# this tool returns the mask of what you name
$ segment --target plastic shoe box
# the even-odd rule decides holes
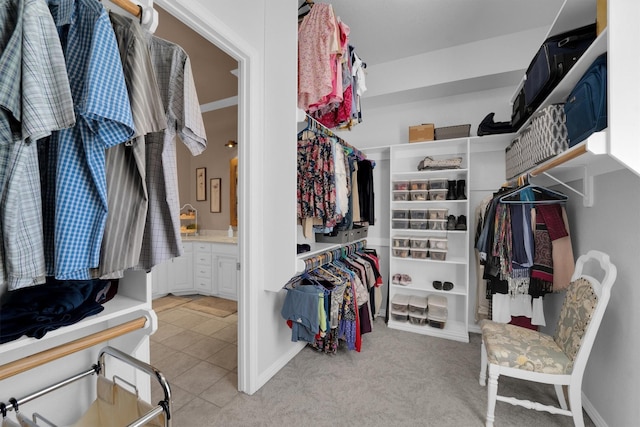
[[[392,222],[392,228],[397,229],[409,229],[410,221],[409,219],[393,219]]]
[[[425,238],[411,237],[410,241],[410,245],[412,249],[428,249],[429,245],[429,238]]]
[[[394,190],[396,191],[393,191],[393,201],[407,201],[411,200],[409,191],[398,190]]]
[[[424,220],[428,219],[428,213],[429,211],[425,209],[410,209],[410,218],[413,219],[422,219]]]
[[[429,250],[430,254],[430,259],[436,261],[446,261],[447,251],[446,249],[431,249]]]
[[[410,249],[408,248],[394,248],[393,251],[393,255],[394,257],[405,258],[409,257],[410,253]]]
[[[391,314],[391,318],[396,321],[401,321],[405,322],[408,321],[409,315],[408,317],[408,313],[396,313],[392,311]]]
[[[443,219],[447,219],[448,215],[448,209],[446,208],[432,208],[428,210],[428,219],[437,219],[441,220]]]
[[[406,191],[410,189],[410,181],[406,180],[407,181],[393,181],[393,185],[392,187],[394,191]]]
[[[410,191],[411,202],[412,201],[424,201],[428,200],[429,194],[430,193],[426,190],[422,191],[423,190],[420,190],[416,191]],[[445,191],[445,199],[446,197],[446,189]]]
[[[447,220],[445,219],[439,220],[441,219],[436,219],[432,220],[429,220],[429,224],[428,228],[429,230],[442,231],[446,231],[447,229]]]
[[[425,296],[423,297],[415,295],[412,295],[409,300],[408,307],[410,314],[417,314],[426,316],[428,304],[428,298]]]
[[[411,249],[411,257],[414,259],[427,259],[428,257],[428,250],[426,249]]]
[[[432,237],[430,238],[429,239],[429,248],[439,250],[446,250],[447,248],[448,240],[447,238],[437,237]]]
[[[429,189],[432,190],[440,190],[447,189],[448,183],[447,184],[447,179],[443,179],[439,178],[437,179],[431,179],[429,182]]]
[[[412,239],[409,237],[397,236],[392,239],[394,248],[410,248]]]
[[[428,220],[414,219],[410,219],[410,229],[419,230],[428,230],[429,228],[429,222]]]
[[[392,212],[392,219],[409,219],[410,211],[407,209],[393,209]]]
[[[441,316],[444,314],[446,317],[447,305],[447,301],[448,303],[447,297],[443,295],[432,294],[428,296],[428,308],[430,313]]]
[[[422,179],[420,180],[411,180],[410,183],[410,190],[413,191],[420,190],[424,191],[428,190],[429,182],[430,181],[426,179]]]
[[[429,326],[440,329],[444,329],[446,325],[446,320],[442,321],[443,320],[431,319],[427,319]]]
[[[428,190],[428,198],[429,200],[438,201],[442,201],[446,200],[446,198],[448,190],[446,189],[431,189],[433,190]]]
[[[411,324],[420,325],[422,326],[427,324],[427,314],[413,313],[409,312],[409,321]]]
[[[402,294],[396,294],[391,301],[391,307],[392,311],[401,314],[405,314],[409,312],[410,295]]]

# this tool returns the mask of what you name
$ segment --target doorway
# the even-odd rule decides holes
[[[159,24],[156,35],[181,45],[189,54],[208,139],[207,150],[199,156],[193,158],[185,147],[178,145],[179,190],[182,202],[184,193],[195,201],[195,175],[191,172],[200,167],[207,167],[207,180],[221,178],[221,213],[211,212],[209,199],[202,201],[202,211],[208,214],[208,218],[199,213],[199,225],[216,230],[226,230],[230,224],[238,228],[238,253],[241,266],[244,252],[241,236],[243,231],[242,210],[242,159],[245,154],[244,137],[248,123],[243,118],[248,116],[243,100],[249,98],[245,83],[248,58],[227,40],[214,30],[213,26],[199,27],[197,32],[182,23],[194,21],[193,12],[177,2],[169,0],[154,2],[159,14]],[[242,362],[246,347],[243,332],[243,272],[238,269],[238,326],[237,330],[238,358],[237,374],[239,391],[246,390],[245,369]],[[238,201],[235,225],[231,213],[231,193],[233,184],[237,184]],[[238,182],[231,182],[230,161],[236,157]],[[235,148],[224,147],[228,140],[238,141]],[[180,28],[181,34],[176,34],[172,28]],[[208,68],[204,72],[199,66]],[[203,89],[198,88],[200,80]]]

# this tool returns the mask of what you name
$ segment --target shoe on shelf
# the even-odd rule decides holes
[[[450,215],[448,216],[447,225],[447,230],[456,230],[456,218],[454,215]]]
[[[392,278],[392,284],[397,284],[398,286],[401,282],[401,274],[394,274]]]
[[[466,182],[464,179],[462,180],[457,180],[456,189],[456,199],[459,200],[466,200],[465,190]]]
[[[446,281],[442,283],[442,290],[447,291],[448,291],[452,290],[454,286],[452,282]]]
[[[402,285],[410,285],[412,282],[412,280],[410,276],[406,274],[402,274],[401,276],[400,283]]]
[[[457,222],[455,228],[457,230],[467,230],[467,226],[466,217],[465,215],[460,215],[457,220]]]
[[[457,196],[456,184],[456,180],[448,180],[448,187],[447,191],[446,200],[456,200]]]

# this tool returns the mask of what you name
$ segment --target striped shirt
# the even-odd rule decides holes
[[[113,29],[106,12],[100,3],[93,0],[50,0],[49,6],[60,34],[77,118],[76,126],[53,133],[50,142],[49,153],[56,153],[56,167],[48,165],[48,186],[55,186],[54,226],[45,230],[45,248],[48,274],[62,280],[85,280],[91,278],[91,269],[98,267],[102,240],[108,210],[105,170],[105,149],[129,140],[134,135],[134,126],[119,53]]]
[[[149,206],[139,267],[147,270],[168,259],[182,255],[179,215],[179,202],[176,157],[176,135],[185,144],[193,155],[201,154],[206,149],[206,136],[188,55],[180,46],[151,35],[148,42],[157,79],[167,116],[167,128],[162,132],[151,133],[146,136],[147,184],[149,195]]]
[[[120,144],[107,149],[106,154],[106,166],[108,213],[101,251],[99,275],[103,279],[118,278],[122,277],[124,270],[137,266],[141,250],[148,205],[145,166],[145,145],[144,134],[161,131],[166,128],[166,118],[164,108],[153,69],[145,37],[139,24],[134,20],[111,12],[109,15],[117,40],[124,71],[135,127],[136,137],[125,144]]]
[[[0,285],[6,279],[9,291],[44,282],[45,269],[43,243],[41,192],[36,139],[50,135],[52,131],[72,126],[75,121],[70,90],[65,68],[64,57],[56,28],[45,0],[13,0],[4,3],[0,11],[0,72],[0,103],[4,108],[0,108],[0,225],[3,244],[0,248]]]

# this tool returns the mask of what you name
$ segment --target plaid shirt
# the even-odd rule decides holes
[[[72,126],[75,121],[68,79],[65,70],[64,58],[56,27],[44,0],[14,0],[5,3],[6,7],[0,8],[0,44],[2,48],[0,55],[0,103],[5,109],[0,108],[0,225],[3,244],[0,248],[0,285],[6,279],[10,290],[44,282],[45,269],[43,243],[41,192],[36,140],[49,135],[53,131]]]
[[[151,133],[146,136],[147,186],[149,193],[149,207],[142,250],[139,267],[147,270],[168,259],[182,255],[183,250],[181,245],[176,156],[176,135],[184,143],[193,155],[201,154],[206,149],[206,135],[194,82],[189,58],[184,50],[179,46],[154,36],[149,41],[151,55],[158,83],[167,114],[167,128],[162,132]]]
[[[109,13],[119,47],[137,136],[127,143],[116,145],[106,150],[106,167],[108,206],[109,211],[102,244],[99,272],[99,276],[104,279],[121,277],[126,269],[136,267],[139,261],[143,238],[148,206],[148,194],[146,183],[145,134],[161,131],[167,127],[165,110],[156,80],[145,36],[139,24],[130,18],[113,13]]]
[[[134,126],[119,53],[113,30],[106,11],[99,2],[92,0],[61,0],[50,4],[51,13],[56,23],[65,55],[68,75],[78,121],[74,127],[55,132],[50,139],[47,172],[49,189],[55,188],[55,205],[45,206],[45,246],[48,274],[62,280],[85,280],[91,278],[91,269],[98,267],[101,246],[108,209],[105,170],[105,150],[130,139],[134,133]]]

